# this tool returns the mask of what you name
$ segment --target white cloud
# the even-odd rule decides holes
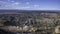
[[[14,2],[16,1],[12,1],[10,2]]]
[[[21,6],[19,5],[23,3],[17,2],[12,1],[13,3],[0,1],[0,5],[3,5],[1,6],[0,7],[0,9],[17,9],[22,10],[20,9],[25,10],[60,10],[59,8],[45,8],[39,7],[41,6],[37,4],[32,6]],[[28,2],[26,2],[26,4],[31,4]]]
[[[34,7],[39,7],[39,5],[34,5]]]
[[[21,4],[18,2],[13,3],[16,5],[17,5]]]
[[[23,0],[26,1],[33,1],[31,0]]]
[[[0,1],[1,5],[2,4],[4,3],[4,4],[8,2]]]
[[[26,4],[30,4],[30,2],[26,2]]]
[[[7,0],[9,1],[11,0]]]
[[[28,6],[23,7],[25,6],[20,6],[14,7],[16,6],[12,7],[11,8],[11,9],[15,9],[22,10],[27,10],[31,8]],[[9,7],[8,9],[10,9]]]
[[[8,3],[6,2],[0,1],[0,6],[1,4],[0,8],[2,7],[6,7],[4,6]]]
[[[23,9],[27,9],[31,7],[28,6],[26,7],[22,7]]]
[[[20,7],[20,4],[22,4],[20,2],[13,2],[12,4],[11,2],[3,2],[3,1],[0,1],[0,4],[1,6],[0,6],[0,9],[6,9],[7,7],[9,9],[11,8],[12,9],[12,8],[14,9],[18,7]],[[14,7],[15,7],[15,8]]]

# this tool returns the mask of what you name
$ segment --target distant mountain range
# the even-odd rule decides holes
[[[44,12],[51,13],[60,13],[60,10],[0,10],[0,13],[33,13],[31,12],[35,13],[39,13],[43,12],[46,13]]]

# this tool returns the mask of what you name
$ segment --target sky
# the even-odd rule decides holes
[[[25,10],[60,10],[60,0],[0,0],[0,9],[12,9]]]

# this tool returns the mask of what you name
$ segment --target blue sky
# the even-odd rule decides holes
[[[26,10],[60,10],[60,0],[0,0],[0,9],[13,9]]]

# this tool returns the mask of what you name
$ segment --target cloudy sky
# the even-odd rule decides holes
[[[60,10],[60,0],[0,0],[0,9],[13,9],[26,10]]]

